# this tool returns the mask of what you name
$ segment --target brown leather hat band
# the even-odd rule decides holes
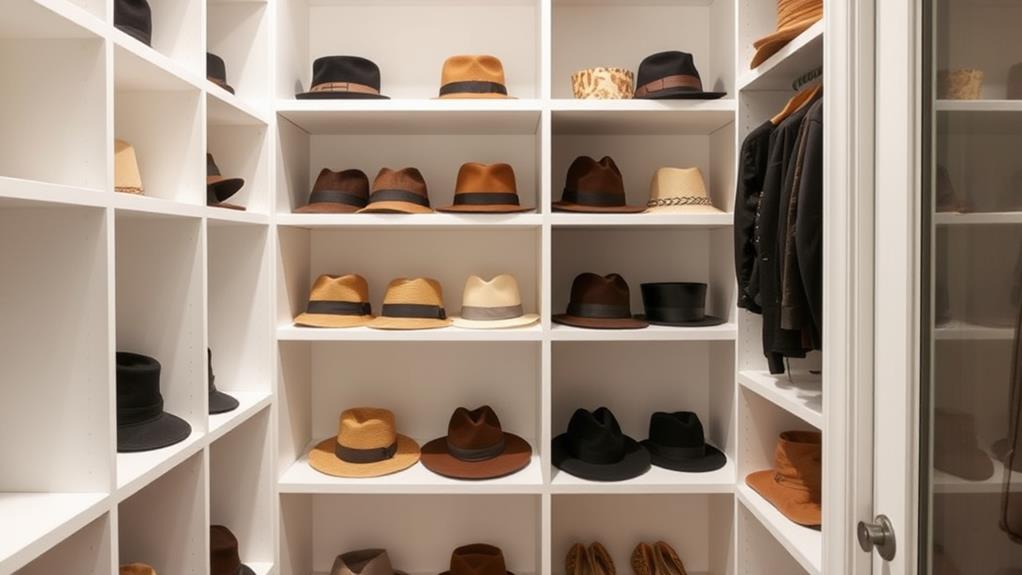
[[[382,307],[382,316],[386,317],[407,318],[440,319],[446,319],[446,313],[444,308],[440,306],[423,304],[384,304]]]
[[[454,200],[454,205],[519,205],[518,195],[514,193],[498,193],[472,192],[470,193],[460,193],[455,195]]]
[[[463,306],[461,312],[461,317],[466,320],[487,321],[491,321],[518,318],[524,314],[522,304],[509,306],[491,307]]]
[[[317,84],[311,87],[310,92],[346,92],[378,95],[381,92],[377,89],[367,85],[349,82],[326,82],[328,83]]]
[[[447,448],[449,453],[456,458],[463,461],[481,461],[491,459],[501,454],[505,448],[505,439],[502,434],[498,443],[482,448],[471,449],[459,447],[451,444],[449,436],[447,442]]]
[[[625,200],[624,196],[620,194],[595,191],[583,191],[564,189],[562,196],[562,202],[590,206],[616,207],[625,205]]]
[[[380,189],[372,192],[369,199],[370,203],[389,201],[405,202],[412,203],[426,207],[430,205],[427,197],[406,190],[398,189]]]
[[[568,315],[580,317],[614,319],[627,318],[631,318],[631,311],[628,306],[618,305],[588,303],[570,302],[566,311]]]
[[[641,97],[664,90],[672,88],[690,88],[696,91],[702,91],[702,86],[701,81],[698,77],[689,75],[671,75],[646,84],[636,89],[635,94],[636,97]]]
[[[441,87],[439,93],[441,96],[449,94],[469,93],[482,94],[493,93],[507,95],[507,90],[505,86],[496,82],[482,81],[460,81],[446,84]]]
[[[371,315],[371,304],[368,302],[325,301],[310,301],[307,306],[307,313],[318,314],[348,316],[364,316]]]
[[[335,443],[335,455],[344,461],[351,463],[373,463],[393,458],[397,450],[397,441],[386,447],[367,449],[360,449],[343,446],[339,443]]]
[[[357,207],[365,207],[367,203],[366,198],[357,196],[346,192],[335,190],[317,190],[310,193],[309,203],[337,203],[349,205]]]

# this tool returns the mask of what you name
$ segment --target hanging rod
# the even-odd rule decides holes
[[[823,67],[819,66],[810,70],[799,76],[792,82],[792,90],[797,91],[823,76]]]

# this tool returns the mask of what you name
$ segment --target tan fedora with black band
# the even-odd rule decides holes
[[[471,411],[463,407],[457,408],[450,418],[447,436],[432,440],[423,446],[421,458],[423,465],[437,474],[458,479],[488,479],[509,475],[527,467],[532,457],[532,448],[523,438],[503,431],[498,416],[490,406],[483,406]]]
[[[755,41],[752,45],[757,49],[750,64],[750,68],[755,68],[779,51],[792,40],[823,17],[823,0],[777,0],[777,22],[775,31],[768,35]]]
[[[309,302],[305,312],[295,318],[295,325],[304,327],[341,328],[364,326],[372,319],[367,280],[355,273],[342,276],[326,275],[319,276],[310,291]]]
[[[490,55],[457,55],[449,58],[443,63],[441,85],[439,92],[439,98],[444,99],[504,99],[509,98],[506,86],[503,65],[497,57]]]
[[[488,165],[469,161],[460,167],[457,179],[453,205],[437,209],[442,212],[469,213],[512,213],[532,211],[533,208],[521,207],[518,195],[514,170],[509,164],[501,163]]]
[[[394,414],[389,410],[369,407],[347,409],[340,414],[337,436],[320,441],[309,453],[309,464],[316,470],[329,475],[355,478],[376,477],[398,472],[414,465],[420,459],[420,447],[413,439],[397,433]]]
[[[453,324],[458,327],[474,329],[493,329],[521,327],[536,323],[539,319],[538,314],[525,314],[517,282],[513,275],[501,274],[488,281],[474,275],[468,278],[463,291],[461,315],[452,318]]]
[[[385,167],[378,172],[373,184],[367,206],[357,211],[359,213],[404,213],[408,214],[423,213],[433,213],[429,200],[427,187],[423,174],[416,168],[412,167],[395,170]]]
[[[644,211],[644,207],[627,205],[622,175],[612,158],[605,156],[598,161],[588,156],[580,156],[574,160],[568,170],[561,201],[555,202],[551,205],[555,211],[561,211],[595,213],[636,213]]]
[[[372,328],[381,329],[426,329],[447,327],[453,322],[447,318],[443,300],[442,287],[437,280],[430,278],[398,278],[391,281],[385,294],[380,314],[366,325]]]

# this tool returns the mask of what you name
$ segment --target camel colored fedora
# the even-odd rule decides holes
[[[143,563],[133,563],[119,566],[119,575],[157,575],[156,570],[150,565]]]
[[[492,545],[479,543],[458,547],[452,553],[449,570],[439,575],[515,575],[506,569],[505,560],[501,549]]]
[[[407,575],[404,571],[396,570],[392,567],[387,551],[383,549],[363,549],[344,553],[336,557],[329,575]]]
[[[139,195],[143,194],[143,186],[136,151],[132,145],[118,138],[115,142],[115,191]]]
[[[184,441],[191,433],[191,425],[179,417],[164,411],[164,403],[160,388],[161,364],[154,358],[135,353],[117,351],[116,355],[117,421],[117,452],[137,452],[158,449]]]
[[[450,326],[452,322],[447,316],[443,301],[442,287],[437,280],[430,278],[398,278],[391,281],[386,291],[380,315],[370,321],[367,325],[372,328],[383,329],[421,329],[440,328]]]
[[[723,452],[706,442],[703,427],[697,415],[692,412],[656,412],[651,415],[649,426],[649,438],[640,443],[650,452],[653,465],[667,469],[684,472],[708,472],[722,468],[726,463],[726,457]]]
[[[468,278],[463,291],[461,315],[452,318],[453,324],[458,327],[477,329],[492,329],[520,327],[537,323],[540,315],[524,313],[517,281],[511,274],[501,274],[488,281],[474,275]]]
[[[613,413],[607,407],[601,407],[593,412],[583,409],[576,410],[571,418],[566,432],[554,438],[552,444],[552,464],[573,476],[596,481],[620,481],[637,477],[647,472],[651,466],[650,455],[638,442],[623,433]]]
[[[309,455],[309,463],[316,470],[332,476],[356,478],[378,477],[404,470],[418,462],[420,457],[420,446],[411,438],[397,433],[394,415],[391,411],[379,408],[364,407],[345,410],[340,415],[337,436],[323,440],[312,449]]]
[[[215,385],[215,377],[212,366],[212,360],[211,349],[207,347],[208,399],[208,408],[209,414],[218,414],[232,411],[240,405],[238,400],[232,396],[218,390]]]
[[[233,95],[236,91],[227,83],[226,64],[222,58],[214,54],[206,52],[206,72],[207,80],[219,86]]]
[[[211,154],[207,154],[207,177],[206,181],[207,189],[207,206],[226,208],[244,211],[246,207],[225,202],[243,187],[245,182],[242,178],[226,178],[222,176],[220,171]]]
[[[576,327],[602,329],[636,329],[648,327],[648,322],[632,316],[630,306],[630,293],[628,285],[620,275],[613,273],[603,277],[589,272],[577,275],[572,284],[570,299],[566,313],[552,316],[554,322]]]
[[[362,276],[355,274],[342,275],[344,276],[324,275],[319,276],[310,291],[309,301],[306,311],[295,318],[295,325],[305,327],[342,328],[364,326],[372,319],[368,284]]]
[[[254,571],[240,561],[238,540],[235,536],[227,527],[220,525],[212,525],[210,529],[210,575],[255,575]]]
[[[318,57],[313,63],[313,75],[310,91],[296,94],[296,99],[390,99],[380,93],[381,75],[378,65],[370,60],[358,56],[340,55]]]
[[[458,407],[450,418],[447,436],[431,440],[423,446],[421,458],[423,465],[436,474],[459,479],[488,479],[509,475],[527,467],[532,457],[532,448],[523,438],[503,431],[498,416],[490,406],[483,406],[474,410]]]
[[[354,213],[368,204],[369,190],[369,183],[367,175],[363,171],[356,169],[348,169],[336,172],[329,169],[323,168],[316,179],[307,205],[295,209],[295,213]]]
[[[777,21],[775,31],[768,35],[755,41],[753,45],[756,51],[750,64],[750,68],[755,68],[764,62],[795,38],[823,17],[823,0],[777,0]]]
[[[599,162],[588,156],[580,156],[573,161],[566,175],[566,181],[561,201],[552,203],[554,211],[599,213],[636,213],[644,211],[644,207],[626,205],[626,197],[621,173],[614,161],[605,155]]]
[[[505,163],[487,165],[482,163],[470,162],[462,165],[458,174],[453,205],[437,209],[443,212],[468,213],[511,213],[532,211],[534,209],[520,206],[516,185],[516,180],[513,168]]]
[[[433,213],[429,200],[427,187],[422,173],[416,168],[412,167],[395,170],[384,167],[378,173],[373,183],[367,206],[359,210],[358,213]]]
[[[775,450],[774,469],[755,472],[746,477],[746,483],[790,520],[800,525],[817,528],[821,523],[821,462],[822,434],[817,431],[786,431],[781,434]]]
[[[502,63],[497,57],[490,55],[456,55],[445,60],[442,69],[441,86],[439,90],[439,99],[503,99],[510,98],[507,93],[504,71]]]
[[[575,72],[571,75],[571,81],[573,96],[577,99],[632,99],[634,90],[634,74],[630,70],[613,67],[595,67],[580,70]]]
[[[698,168],[684,168],[662,167],[657,170],[653,176],[650,187],[650,198],[647,203],[646,213],[723,213],[719,208],[714,207],[707,192],[701,172]]]

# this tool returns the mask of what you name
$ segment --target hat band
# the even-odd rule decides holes
[[[524,313],[522,305],[517,305],[493,307],[469,306],[463,306],[461,312],[461,317],[467,320],[486,321],[490,321],[510,319],[521,317]]]
[[[710,198],[706,196],[673,196],[669,197],[650,199],[647,203],[647,208],[677,206],[712,206]]]
[[[310,193],[309,203],[337,203],[344,204],[356,207],[365,207],[367,203],[367,199],[347,192],[336,190],[317,190]]]
[[[662,444],[655,443],[651,441],[649,444],[657,454],[670,458],[677,459],[692,459],[702,457],[706,455],[706,449],[705,444],[691,447],[686,447],[666,446]]]
[[[339,443],[335,443],[335,455],[344,461],[351,463],[373,463],[390,459],[396,454],[397,448],[397,441],[395,440],[391,445],[379,448],[364,449],[360,449],[343,446]]]
[[[430,207],[428,197],[405,190],[397,189],[380,189],[372,192],[369,199],[369,203],[392,201],[412,203],[426,207]]]
[[[477,93],[481,94],[494,93],[505,95],[507,94],[507,90],[505,86],[499,83],[486,81],[460,81],[446,84],[441,87],[439,92],[440,96],[451,94],[466,93]]]
[[[456,458],[463,461],[481,461],[491,459],[501,454],[505,448],[505,438],[502,433],[500,439],[496,444],[481,448],[464,448],[452,445],[448,436],[447,443],[447,448],[449,453]]]
[[[350,82],[327,82],[313,85],[310,92],[346,92],[378,95],[380,93],[378,89],[367,85]]]
[[[307,313],[316,314],[347,316],[366,316],[371,315],[371,303],[367,302],[327,301],[310,301],[307,306]]]
[[[445,310],[442,306],[422,304],[384,304],[382,307],[382,315],[386,317],[412,318],[435,319],[446,319],[446,314]]]
[[[499,193],[477,192],[470,192],[468,193],[456,193],[454,200],[454,205],[519,205],[519,199],[517,193]]]
[[[562,196],[562,202],[582,205],[593,206],[613,207],[625,205],[624,195],[616,193],[599,191],[583,191],[564,189]]]
[[[588,303],[570,302],[566,311],[568,315],[579,317],[600,318],[612,319],[631,318],[631,311],[628,305],[615,305]]]
[[[705,306],[684,308],[678,307],[645,307],[647,319],[652,319],[669,322],[680,322],[697,321],[705,318]]]
[[[655,80],[637,88],[635,92],[635,97],[641,97],[668,89],[675,88],[688,88],[698,92],[703,92],[701,81],[699,77],[690,75],[672,75]]]
[[[146,422],[156,418],[163,412],[164,403],[162,396],[155,404],[139,407],[117,407],[117,425],[132,425]]]

